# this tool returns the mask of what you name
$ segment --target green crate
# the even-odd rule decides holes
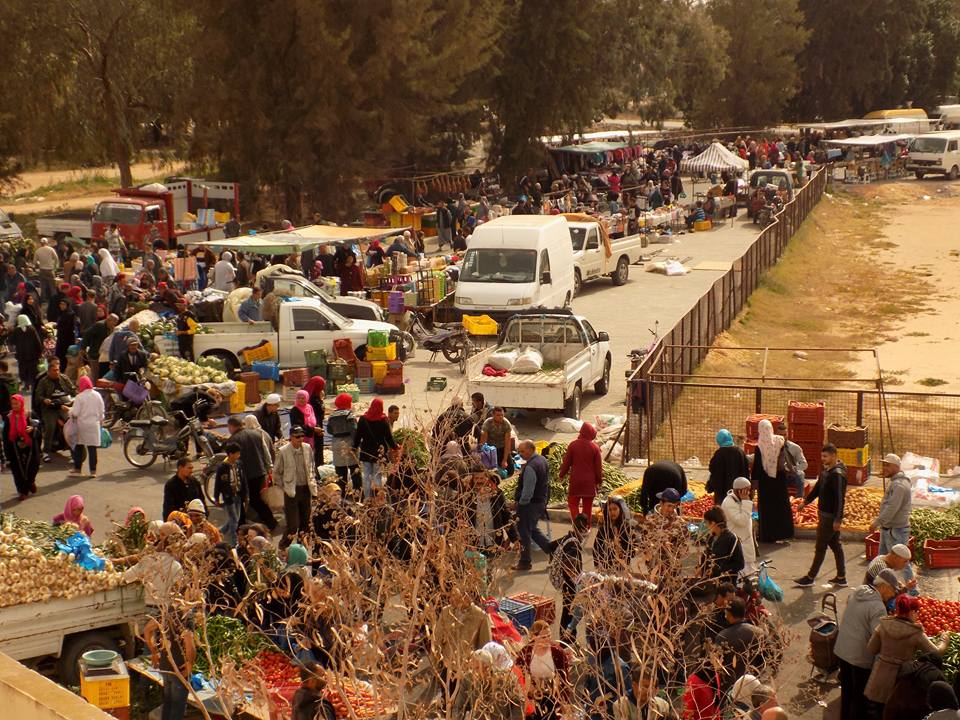
[[[389,335],[386,331],[373,330],[368,331],[367,345],[370,347],[386,348],[389,343]]]
[[[329,355],[327,351],[323,349],[318,350],[313,350],[305,351],[304,354],[305,361],[303,365],[307,367],[320,366],[327,366]]]

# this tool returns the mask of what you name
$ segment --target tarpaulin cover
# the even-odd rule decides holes
[[[580,154],[587,154],[591,155],[603,153],[627,147],[627,143],[619,142],[613,142],[594,141],[575,145],[562,146],[556,149],[557,151]]]
[[[702,173],[746,170],[749,163],[732,152],[720,143],[714,142],[706,150],[695,156],[681,161],[681,171],[695,173]]]

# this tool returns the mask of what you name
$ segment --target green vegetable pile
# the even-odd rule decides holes
[[[0,525],[4,532],[17,532],[30,538],[36,547],[46,555],[51,557],[60,555],[54,544],[58,541],[64,542],[78,531],[75,526],[63,525],[55,526],[47,522],[29,520],[11,513],[0,513]]]
[[[219,668],[225,659],[251,659],[263,650],[275,647],[263,636],[250,632],[243,621],[218,614],[206,617],[206,645],[204,641],[202,628],[198,627],[195,633],[197,638],[198,650],[194,669],[206,676],[210,676],[211,662],[214,669]],[[209,653],[204,650],[205,646]]]
[[[545,449],[544,454],[548,461],[550,481],[550,492],[549,503],[566,503],[569,486],[569,475],[561,481],[559,477],[559,472],[567,447],[567,443],[554,443]],[[628,482],[628,478],[619,467],[603,462],[602,471],[602,483],[598,494],[602,496],[607,495]],[[501,488],[508,499],[513,498],[519,478],[515,475],[501,483]]]
[[[952,685],[957,674],[960,669],[960,633],[950,633],[948,647],[942,658],[943,662],[943,671],[946,681]]]
[[[104,544],[104,552],[111,557],[118,557],[138,552],[144,549],[146,541],[147,522],[141,513],[137,513],[131,519],[128,525],[115,523],[115,528]]]
[[[407,428],[400,428],[393,432],[394,438],[398,445],[403,445],[405,456],[411,460],[416,468],[424,468],[429,466],[430,462],[430,454],[427,448],[426,441],[424,435],[414,430]]]
[[[176,332],[176,322],[173,320],[162,320],[140,326],[138,334],[142,347],[148,352],[153,352],[155,349],[154,337],[169,332]]]
[[[939,540],[960,536],[960,506],[955,506],[945,511],[925,508],[918,508],[911,511],[910,518],[910,528],[914,541],[916,560],[919,564],[923,564],[924,560],[922,549],[924,541],[928,539]]]

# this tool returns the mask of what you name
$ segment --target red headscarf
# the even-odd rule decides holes
[[[21,394],[16,394],[11,397],[11,401],[18,401],[20,405],[20,410],[18,411],[12,408],[9,415],[9,430],[8,437],[11,442],[15,442],[21,437],[27,446],[32,444],[30,436],[27,432],[27,413],[24,398]]]
[[[346,393],[341,393],[336,396],[334,403],[335,407],[339,410],[346,410],[352,408],[352,396]]]
[[[303,389],[307,392],[310,398],[317,397],[324,391],[326,382],[324,378],[320,376],[313,376],[308,380]]]
[[[93,383],[90,377],[86,375],[82,375],[78,380],[77,388],[79,393],[93,388]]]
[[[69,290],[70,297],[73,302],[78,305],[82,304],[83,300],[83,291],[81,287],[77,286],[72,286]]]
[[[372,400],[368,409],[362,416],[369,421],[387,420],[383,407],[383,402],[379,397]]]

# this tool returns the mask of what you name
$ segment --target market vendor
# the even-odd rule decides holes
[[[386,253],[382,247],[379,240],[373,240],[368,247],[366,253],[366,265],[368,268],[377,267],[383,264]]]
[[[138,383],[139,372],[147,368],[149,358],[146,352],[141,349],[141,345],[139,339],[135,337],[127,340],[127,347],[126,352],[117,359],[116,374],[119,382],[124,382],[130,379]]]
[[[203,501],[199,499],[194,499],[189,501],[186,507],[186,511],[192,524],[192,529],[191,534],[203,533],[208,539],[211,545],[215,545],[221,542],[221,534],[218,528],[207,520],[207,509]]]
[[[61,429],[65,420],[68,406],[77,392],[73,382],[60,372],[60,360],[54,356],[48,360],[48,369],[45,375],[37,381],[33,399],[34,404],[39,410],[43,428],[43,462],[51,462],[53,453],[63,446],[62,433]]]
[[[364,280],[362,270],[357,264],[356,256],[351,252],[346,254],[343,262],[340,266],[338,271],[341,282],[341,295],[347,295],[351,292],[359,292],[364,290]]]
[[[83,498],[79,495],[74,495],[69,497],[64,507],[64,511],[53,518],[52,523],[55,526],[70,524],[74,525],[81,531],[85,533],[88,537],[92,537],[94,530],[93,526],[89,519],[84,512],[85,507]]]
[[[184,299],[181,296],[176,307],[177,313],[176,328],[179,356],[192,362],[195,360],[194,349],[194,339],[198,326],[197,318]]]
[[[261,320],[261,307],[262,303],[261,296],[262,292],[259,287],[253,287],[250,296],[243,301],[238,310],[238,317],[241,322],[245,322],[249,324],[253,324]]]
[[[279,409],[282,399],[280,395],[276,393],[271,393],[266,397],[264,402],[253,413],[259,423],[261,428],[267,433],[274,442],[282,438],[281,421],[279,413]]]
[[[403,254],[413,258],[417,257],[416,252],[407,246],[404,241],[404,236],[400,235],[395,235],[391,244],[386,251],[386,256],[390,257],[396,254]],[[409,236],[409,231],[406,235]]]

